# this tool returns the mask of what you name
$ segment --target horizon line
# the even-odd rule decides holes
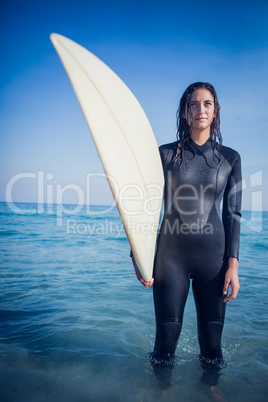
[[[91,206],[92,207],[102,207],[117,208],[117,205],[111,206],[113,205],[99,204],[81,204],[63,203],[64,204],[56,203],[52,203],[54,204],[48,203],[43,203],[24,201],[16,201],[11,203],[7,201],[1,201],[0,199],[0,203],[7,204],[32,204],[48,206],[55,206],[60,205],[64,206],[65,205],[77,207],[78,206],[87,207]],[[254,210],[244,209],[246,210],[241,210],[241,212],[268,212],[268,210]]]

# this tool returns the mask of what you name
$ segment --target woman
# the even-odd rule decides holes
[[[167,361],[173,359],[181,330],[184,310],[191,279],[197,313],[198,329],[198,337],[200,348],[200,361],[202,366],[221,368],[223,364],[221,345],[221,338],[224,321],[226,303],[236,298],[239,289],[238,270],[238,261],[240,230],[241,186],[241,167],[239,154],[230,148],[221,145],[222,141],[220,130],[220,108],[214,87],[208,83],[197,82],[189,86],[182,96],[177,114],[178,132],[178,141],[159,147],[165,178],[164,202],[165,206],[164,216],[159,233],[152,280],[145,282],[138,271],[134,258],[133,262],[138,278],[145,287],[154,285],[153,289],[156,320],[156,336],[153,357],[156,361]],[[223,198],[222,219],[220,213],[220,203]],[[231,294],[227,296],[229,285],[231,286]]]

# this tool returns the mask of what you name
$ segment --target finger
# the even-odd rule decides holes
[[[153,281],[148,281],[150,282],[145,282],[144,285],[146,287],[151,287],[153,285]]]
[[[139,279],[142,284],[142,285],[146,287],[147,285],[147,283],[142,277]]]
[[[232,296],[232,300],[236,298],[239,290],[239,286],[233,286],[232,289],[231,295],[229,296]]]
[[[154,282],[154,278],[152,278],[148,283],[149,287],[151,287],[152,286]]]
[[[225,280],[223,291],[223,294],[226,295],[227,295],[230,282],[229,280]]]
[[[224,303],[228,302],[232,300],[231,295],[227,297],[223,300]]]
[[[235,299],[236,298],[238,293],[239,287],[233,287],[232,290],[231,294],[222,301],[227,302],[228,302]]]
[[[228,297],[223,300],[224,303],[225,301],[225,303],[230,301],[234,299],[234,298],[231,293]]]
[[[153,277],[150,281],[146,281],[143,279],[142,278],[141,282],[145,287],[151,287],[152,286],[154,282],[154,278]]]

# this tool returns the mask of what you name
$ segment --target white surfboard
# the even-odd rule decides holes
[[[50,38],[67,72],[87,122],[101,160],[114,197],[133,253],[143,278],[147,281],[152,278],[153,263],[163,192],[164,181],[162,167],[157,144],[150,124],[141,106],[133,94],[118,76],[98,58],[81,46],[66,37],[56,34],[51,34]]]

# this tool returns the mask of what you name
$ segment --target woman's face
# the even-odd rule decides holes
[[[210,91],[204,88],[202,88],[194,91],[191,96],[190,101],[190,109],[188,114],[187,112],[187,122],[190,127],[192,131],[198,131],[200,132],[206,130],[210,130],[210,127],[215,115],[214,98]]]

